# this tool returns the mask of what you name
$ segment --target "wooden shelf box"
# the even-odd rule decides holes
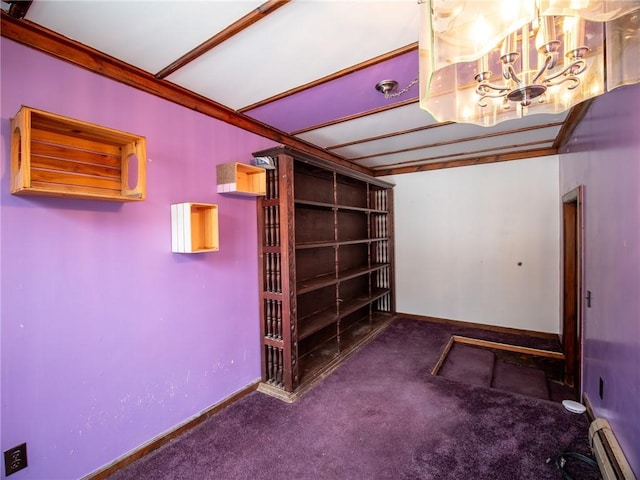
[[[217,193],[229,193],[252,196],[261,196],[266,194],[266,172],[264,168],[258,167],[237,162],[233,162],[217,165]]]
[[[172,244],[172,252],[177,253],[196,253],[218,251],[219,247],[218,224],[218,206],[213,204],[193,203],[171,204]]]
[[[145,185],[146,141],[144,137],[123,132],[23,106],[11,121],[11,193],[19,195],[36,195],[119,201],[139,201],[145,198]]]

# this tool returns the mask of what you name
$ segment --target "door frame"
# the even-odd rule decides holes
[[[583,209],[584,187],[581,185],[562,196],[562,317],[560,327],[560,338],[565,359],[565,383],[575,388],[577,393],[581,395],[581,391],[583,323],[583,280],[582,276],[583,252]]]

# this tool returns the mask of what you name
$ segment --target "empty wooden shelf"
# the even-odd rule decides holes
[[[395,314],[393,278],[393,192],[391,184],[315,158],[286,146],[253,154],[272,157],[275,169],[266,171],[266,195],[258,201],[260,273],[263,288],[261,292],[262,380],[259,390],[290,402],[388,324]]]
[[[144,137],[123,132],[23,106],[11,121],[11,193],[19,195],[36,195],[119,201],[138,201],[145,199],[145,185],[146,141]]]
[[[217,193],[229,193],[241,195],[256,196],[260,196],[265,195],[266,189],[266,172],[264,168],[254,166],[237,162],[233,162],[217,165]]]
[[[218,206],[213,204],[193,203],[171,204],[172,248],[172,252],[177,253],[196,253],[218,251],[219,247],[218,224]]]

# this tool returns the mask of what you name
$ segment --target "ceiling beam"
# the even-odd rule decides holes
[[[246,112],[273,102],[307,90],[317,86],[334,80],[391,59],[409,52],[418,50],[418,42],[414,43],[360,63],[341,70],[327,76],[289,90],[285,91],[273,96],[242,108],[237,111],[241,112]]]
[[[544,148],[552,148],[554,139],[545,139],[530,142],[507,145],[476,150],[464,151],[453,154],[449,153],[431,157],[427,157],[399,162],[386,164],[378,167],[372,166],[369,168],[390,170],[388,169],[430,164],[439,161],[444,161],[449,162],[457,159],[470,158],[478,158],[490,156],[501,155],[501,152],[511,152],[513,148],[530,147],[527,151]]]
[[[479,135],[467,137],[457,138],[451,140],[421,145],[413,147],[390,151],[383,152],[351,158],[351,161],[356,162],[368,159],[420,150],[445,146],[454,145],[458,145],[462,143],[476,141],[488,138],[497,137],[514,134],[561,126],[562,122],[555,122],[553,123],[536,125],[515,129],[508,130],[489,133],[483,135]]]
[[[156,74],[155,77],[159,79],[163,79],[207,52],[246,29],[269,14],[273,12],[291,0],[269,0],[240,19],[179,58]]]
[[[524,151],[464,159],[429,163],[428,164],[396,168],[376,170],[374,175],[375,177],[400,174],[421,172],[449,168],[477,165],[507,161],[517,160],[557,154],[557,149],[553,148],[543,148]]]
[[[345,159],[285,133],[247,116],[239,114],[231,109],[170,82],[156,79],[154,75],[52,31],[27,20],[16,20],[1,10],[0,34],[4,37],[121,83],[153,95],[258,135],[317,157],[372,176],[374,170],[353,164]]]
[[[445,126],[455,122],[444,121],[446,122],[435,123],[428,125],[417,127],[411,129],[401,130],[394,132],[376,136],[363,138],[342,144],[327,146],[326,149],[330,151],[354,145],[356,145],[394,137],[428,130]]]

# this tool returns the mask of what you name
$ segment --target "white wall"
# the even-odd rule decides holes
[[[559,277],[559,170],[558,155],[538,158],[399,175],[386,178],[395,184],[396,277],[397,307],[398,312],[553,333],[558,333],[560,288]]]

